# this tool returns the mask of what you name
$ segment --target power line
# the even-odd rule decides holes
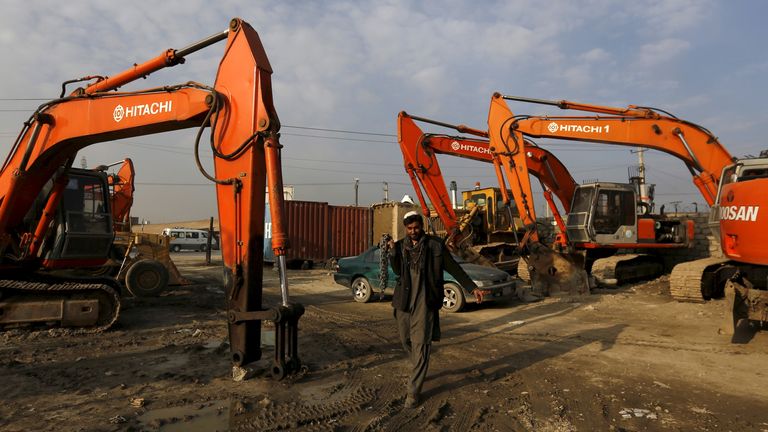
[[[301,158],[295,158],[283,156],[282,160],[290,160],[310,162],[338,163],[345,164],[362,164],[360,165],[393,166],[402,167],[403,163],[391,163],[369,162],[363,161],[341,160],[313,159]],[[193,156],[192,152],[179,150],[179,147],[158,147],[155,145],[147,143],[127,142],[123,142],[124,145],[133,146],[149,150],[158,151],[189,156]],[[203,152],[200,156],[209,160],[213,157]],[[456,166],[452,168],[462,168],[457,166]],[[304,167],[295,167],[299,169]]]
[[[352,134],[369,135],[376,136],[397,137],[397,134],[389,134],[369,132],[357,131],[344,130],[312,127],[301,126],[289,125],[282,125],[282,127],[298,129],[313,130],[331,132]]]
[[[295,136],[306,137],[327,139],[343,141],[366,142],[372,142],[381,143],[394,144],[396,141],[372,140],[361,139],[338,137],[323,136],[303,134],[287,133],[283,133],[280,135],[291,136]]]
[[[216,185],[213,183],[182,183],[160,182],[135,182],[134,185],[149,186],[191,186],[195,187],[212,186]],[[299,183],[283,182],[287,186],[347,186],[345,187],[351,186],[351,182],[337,182],[315,183]],[[369,185],[378,185],[382,183],[381,181],[362,181],[358,184]],[[410,186],[410,184],[402,182],[390,182],[387,184]]]
[[[0,101],[47,101],[52,100],[49,98],[0,98]]]

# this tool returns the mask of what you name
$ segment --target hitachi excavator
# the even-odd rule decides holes
[[[488,122],[493,153],[497,164],[503,165],[511,180],[513,193],[529,193],[521,176],[525,169],[525,137],[539,137],[650,148],[670,154],[681,160],[691,174],[693,182],[711,208],[710,225],[716,225],[724,258],[707,258],[678,264],[673,270],[670,279],[670,291],[676,300],[699,302],[725,294],[732,312],[727,328],[732,332],[740,320],[768,322],[768,254],[764,246],[768,237],[765,220],[759,211],[765,200],[762,190],[768,183],[768,156],[765,152],[756,158],[735,159],[709,130],[691,122],[680,119],[662,110],[630,105],[626,109],[562,101],[556,101],[507,96],[496,93],[492,96]],[[543,116],[513,115],[505,100],[551,105],[566,110],[577,110],[598,114],[586,116]],[[572,208],[567,220],[567,234],[574,241],[596,234],[593,220]],[[629,238],[640,234],[640,225],[634,230],[622,224],[616,234]]]
[[[231,20],[227,29],[182,49],[169,49],[156,57],[110,77],[90,76],[65,82],[60,97],[41,105],[24,125],[0,172],[0,326],[61,325],[92,331],[105,331],[117,320],[120,309],[119,285],[111,279],[72,279],[52,276],[51,270],[99,266],[107,260],[114,233],[107,191],[96,181],[72,181],[68,175],[78,150],[92,144],[186,128],[199,127],[195,147],[196,162],[201,173],[216,185],[220,225],[231,356],[234,366],[242,366],[261,358],[261,320],[275,321],[276,345],[273,375],[280,378],[300,367],[296,334],[303,306],[289,301],[284,255],[288,245],[284,223],[279,135],[280,123],[272,102],[271,67],[256,30],[239,18]],[[119,88],[158,70],[183,63],[189,54],[225,39],[226,44],[213,87],[193,82],[125,92]],[[262,308],[262,246],[266,188],[268,184],[273,244],[278,265],[282,304],[269,308]],[[214,173],[206,173],[199,161],[199,143],[205,128],[210,128],[210,147],[214,157]],[[56,212],[66,193],[76,197],[61,223],[54,223]],[[85,81],[85,85],[65,95],[66,84]],[[32,206],[41,192],[45,198],[41,209]]]
[[[527,139],[525,156],[528,173],[539,179],[546,199],[560,230],[552,246],[563,252],[587,251],[588,258],[584,265],[602,284],[615,284],[658,276],[663,270],[662,264],[653,256],[622,255],[618,257],[608,257],[621,248],[677,248],[686,247],[691,236],[688,232],[677,233],[685,226],[677,220],[670,220],[646,214],[636,222],[644,228],[640,240],[633,243],[624,238],[616,239],[605,235],[577,243],[569,242],[566,233],[566,226],[552,198],[554,192],[566,213],[570,213],[572,205],[605,220],[598,224],[602,231],[611,230],[609,224],[631,216],[634,220],[639,192],[634,184],[612,183],[592,183],[577,185],[565,166],[552,154]],[[463,223],[449,223],[456,219],[450,213],[444,183],[435,154],[446,154],[491,163],[493,159],[488,141],[447,135],[425,134],[415,125],[414,120],[438,125],[485,138],[487,133],[462,125],[458,126],[401,113],[399,117],[400,145],[406,161],[406,166],[419,199],[423,201],[422,186],[443,219],[450,222],[445,225],[453,227],[453,234],[448,237],[447,244],[454,244],[463,234]],[[518,275],[524,279],[530,279],[527,261],[531,259],[557,260],[557,256],[540,249],[535,257],[524,251],[525,260],[520,261]],[[592,205],[593,193],[599,194],[598,205]],[[612,205],[614,201],[623,202],[623,206]],[[567,266],[569,262],[562,262],[557,265]]]

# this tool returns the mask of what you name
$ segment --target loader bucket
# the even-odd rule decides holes
[[[121,245],[125,255],[125,259],[118,275],[118,280],[124,283],[126,275],[132,264],[141,260],[153,260],[158,262],[168,271],[168,285],[189,285],[191,282],[183,277],[171,259],[169,251],[170,247],[170,237],[163,235],[144,233],[119,233],[117,237],[121,239]],[[134,256],[130,258],[129,254],[134,247]]]
[[[529,253],[527,261],[531,279],[531,284],[534,292],[545,296],[554,295],[570,295],[575,296],[589,294],[589,279],[579,256],[557,252],[540,243],[532,243],[529,247]]]
[[[143,233],[135,233],[135,239],[134,246],[138,248],[138,257],[152,259],[159,262],[168,270],[169,276],[169,285],[189,285],[191,282],[182,276],[172,260],[169,253],[170,245],[170,237],[163,235]]]

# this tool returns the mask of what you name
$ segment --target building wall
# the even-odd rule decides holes
[[[694,238],[693,243],[690,248],[684,248],[664,251],[662,254],[666,269],[669,271],[677,264],[702,258],[723,256],[720,246],[719,239],[712,232],[708,224],[708,215],[704,214],[693,214],[695,215],[667,216],[671,219],[686,220],[692,220],[694,223]]]
[[[383,234],[388,234],[392,236],[395,241],[405,237],[405,230],[402,222],[405,214],[411,211],[415,211],[420,212],[420,206],[414,204],[397,202],[387,202],[372,205],[373,219],[372,242],[378,244]]]

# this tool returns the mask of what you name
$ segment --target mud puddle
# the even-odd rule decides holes
[[[165,432],[181,432],[193,430],[208,431],[224,431],[229,430],[229,401],[220,400],[199,404],[189,405],[151,410],[138,417],[139,424],[150,430],[155,430]]]

